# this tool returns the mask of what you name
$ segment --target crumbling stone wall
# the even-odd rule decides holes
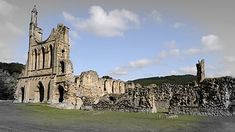
[[[82,72],[80,76],[76,77],[75,80],[76,85],[78,88],[78,95],[82,97],[84,96],[88,97],[92,97],[97,98],[101,97],[106,94],[121,94],[125,93],[125,84],[124,82],[120,80],[110,79],[99,78],[97,72],[91,70],[91,71]]]
[[[140,88],[135,88],[133,89],[127,89],[126,93],[124,94],[117,95],[115,94],[110,94],[106,95],[100,99],[98,103],[93,104],[92,106],[94,109],[103,110],[123,111],[132,112],[147,112],[156,113],[157,111],[155,104],[155,98],[151,91],[150,90],[152,89]]]
[[[234,100],[234,96],[233,92],[235,89],[235,78],[229,77],[223,77],[219,78],[215,78],[205,79],[197,86],[195,87],[189,86],[191,87],[183,86],[177,86],[178,92],[173,92],[173,95],[170,101],[170,107],[169,112],[172,113],[188,113],[193,112],[194,114],[207,115],[229,115],[229,111],[231,111],[231,107],[234,107],[232,103]]]
[[[103,95],[102,92],[103,92],[101,88],[100,81],[100,80],[97,73],[94,71],[88,71],[86,72],[82,72],[80,76],[78,78],[77,77],[75,82],[77,83],[76,86],[78,87],[78,91],[77,91],[79,95],[80,96],[95,97],[99,97]]]

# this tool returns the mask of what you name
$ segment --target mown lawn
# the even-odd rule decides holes
[[[158,129],[165,130],[173,130],[186,129],[190,128],[195,127],[196,123],[202,120],[204,118],[199,116],[179,115],[178,118],[167,118],[167,115],[163,112],[153,114],[149,113],[134,113],[124,112],[102,111],[94,111],[72,110],[65,110],[53,108],[50,107],[45,104],[19,104],[17,108],[23,109],[28,117],[37,119],[45,124],[67,125],[71,125],[75,126],[78,124],[85,124],[105,127],[109,128],[112,127],[123,128],[123,129],[127,128],[131,128],[135,130],[147,128],[153,130]]]

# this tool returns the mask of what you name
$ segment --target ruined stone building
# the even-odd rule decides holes
[[[156,84],[152,84],[148,86],[142,86],[139,84],[135,84],[132,82],[124,82],[120,80],[116,80],[111,78],[100,78],[96,72],[91,70],[83,72],[78,76],[74,76],[73,72],[73,68],[70,57],[69,28],[61,24],[57,25],[46,40],[42,40],[43,33],[42,29],[38,27],[38,13],[35,7],[34,7],[31,13],[31,20],[29,26],[29,45],[27,62],[23,71],[18,80],[17,88],[15,94],[15,102],[23,103],[39,103],[39,102],[52,104],[53,107],[70,109],[91,108],[102,110],[104,109],[120,111],[149,112],[155,112],[159,109],[169,109],[169,113],[190,113],[204,115],[205,113],[209,115],[229,115],[228,113],[235,113],[235,78],[230,77],[212,78],[205,78],[205,64],[204,60],[200,60],[196,65],[197,69],[197,86],[194,82],[187,85],[180,85],[164,84],[159,86]]]
[[[53,104],[61,102],[65,102],[76,106],[77,101],[83,96],[90,96],[99,97],[108,94],[112,93],[117,94],[125,92],[125,84],[123,81],[110,79],[100,79],[95,71],[84,72],[79,76],[74,77],[73,72],[73,66],[70,60],[69,28],[62,24],[58,24],[56,28],[53,28],[50,35],[46,40],[42,40],[43,31],[38,25],[38,12],[35,6],[31,13],[31,20],[29,26],[29,45],[27,62],[24,70],[19,78],[16,92],[15,97],[16,98],[15,102],[30,102],[34,103],[41,102],[45,102]]]

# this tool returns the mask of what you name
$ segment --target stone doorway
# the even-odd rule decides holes
[[[21,101],[23,104],[24,101],[24,96],[25,98],[24,94],[25,96],[25,90],[23,86],[21,89]]]
[[[44,101],[44,87],[42,83],[43,82],[39,82],[39,101],[42,102]]]
[[[60,84],[58,88],[59,94],[59,102],[61,102],[62,103],[64,99],[64,89]]]

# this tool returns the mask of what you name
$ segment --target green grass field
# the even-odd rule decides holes
[[[128,128],[138,129],[141,128],[149,128],[154,130],[157,129],[163,129],[175,130],[183,128],[192,127],[199,121],[203,118],[199,116],[179,115],[178,118],[169,119],[165,113],[163,112],[153,114],[149,113],[134,113],[124,112],[102,111],[94,111],[72,110],[64,110],[60,109],[52,108],[44,104],[19,104],[19,108],[24,110],[27,116],[31,118],[37,118],[46,125],[50,125],[51,123],[59,125],[74,124],[72,125],[81,124],[87,124],[99,126],[109,127]]]

